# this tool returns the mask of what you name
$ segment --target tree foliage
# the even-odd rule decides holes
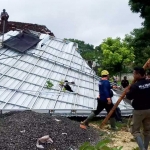
[[[142,28],[138,29],[134,29],[131,33],[132,39],[130,41],[130,45],[134,47],[135,59],[135,64],[139,66],[143,66],[143,65],[147,60],[150,56],[150,24],[150,1],[148,0],[129,0],[129,5],[131,9],[131,11],[136,13],[140,13],[140,16],[144,19],[143,26]]]
[[[130,42],[128,42],[131,47],[134,47],[135,61],[134,65],[139,66],[143,66],[143,65],[148,59],[149,57],[150,59],[150,34],[147,33],[149,32],[144,31],[147,29],[143,28],[139,28],[141,29],[134,29],[131,33],[131,35],[128,35],[128,38],[126,35],[126,39]]]
[[[131,9],[131,11],[136,13],[140,13],[140,15],[144,20],[143,26],[144,24],[144,26],[149,28],[150,26],[150,1],[148,0],[129,0],[129,5]]]
[[[120,72],[126,67],[124,66],[128,66],[133,62],[134,58],[135,58],[133,49],[126,40],[122,40],[119,38],[114,39],[110,38],[108,38],[104,40],[100,46],[101,46],[102,54],[101,68],[106,69],[112,70],[110,71],[113,72]]]

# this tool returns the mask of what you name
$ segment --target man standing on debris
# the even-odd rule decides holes
[[[3,12],[1,14],[1,20],[8,20],[9,16],[5,9],[3,9]]]
[[[4,8],[2,13],[1,11],[1,31],[5,33],[7,32],[8,22],[9,15],[8,14]]]
[[[136,141],[137,142],[140,149],[141,150],[147,150],[148,148],[149,143],[150,139],[150,93],[150,80],[146,80],[145,75],[145,71],[143,68],[137,67],[135,69],[134,67],[133,76],[134,78],[137,82],[132,85],[126,95],[126,98],[130,100],[134,100],[132,102],[133,109],[134,107],[133,114],[133,119],[131,127],[131,132],[134,137],[135,137]],[[141,123],[143,126],[144,143],[141,136]]]
[[[122,87],[125,88],[129,85],[129,81],[128,81],[126,76],[124,76],[124,78],[121,82]]]
[[[109,80],[109,72],[107,70],[103,70],[101,73],[102,78],[101,79],[99,82],[99,95],[97,99],[97,109],[91,113],[85,121],[81,122],[81,126],[82,125],[88,126],[89,121],[91,120],[97,115],[105,108],[108,114],[111,109],[112,109],[113,105],[111,98],[113,95],[112,91],[111,90],[112,87],[111,86]],[[115,121],[116,123],[115,117],[115,113],[113,113],[110,119],[111,128],[114,129],[115,129]]]

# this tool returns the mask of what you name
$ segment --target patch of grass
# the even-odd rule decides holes
[[[103,140],[99,142],[97,142],[99,143],[93,146],[94,145],[92,145],[88,142],[84,143],[79,149],[80,150],[122,150],[122,147],[108,147],[107,144],[111,142],[110,139],[105,139]]]
[[[116,124],[117,130],[121,130],[123,128],[127,128],[128,120],[128,118],[123,118],[123,121],[121,122],[116,122]],[[100,126],[103,120],[104,119],[96,119],[90,123],[98,126]],[[106,122],[106,125],[109,124],[109,120],[107,124]]]
[[[116,122],[116,125],[119,131],[120,130],[123,128],[127,128],[127,123],[125,122]]]
[[[103,119],[96,118],[92,121],[90,122],[93,124],[98,125],[98,126],[102,123]]]

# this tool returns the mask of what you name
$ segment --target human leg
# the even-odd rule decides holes
[[[88,126],[89,122],[97,115],[104,109],[104,104],[99,100],[97,100],[97,109],[93,111],[92,112],[83,122],[80,123],[87,126]]]
[[[115,112],[111,115],[110,120],[111,129],[115,130],[116,129],[116,125]],[[105,108],[108,114],[110,111],[113,107],[114,106],[112,102],[111,104],[107,104],[106,103]]]
[[[143,129],[144,141],[144,145],[145,149],[148,149],[148,147],[150,140],[150,108],[149,110],[145,110],[145,112],[144,112],[146,116],[144,120],[142,121],[143,125]]]
[[[133,117],[131,127],[131,133],[134,137],[140,149],[141,150],[145,150],[143,142],[141,135],[141,134],[140,130],[142,122],[145,116],[143,114],[141,110],[134,110],[133,113]]]

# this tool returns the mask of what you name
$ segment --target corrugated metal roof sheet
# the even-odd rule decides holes
[[[95,99],[98,94],[98,80],[99,80],[94,71],[90,68],[77,51],[77,44],[69,41],[59,39],[45,34],[41,34],[40,38],[42,39],[37,46],[32,49],[28,50],[25,54],[21,54],[17,52],[10,49],[2,48],[0,51],[0,110],[6,111],[15,110],[20,110],[29,109],[41,112],[60,113],[63,115],[76,115],[80,116],[87,115],[94,109],[96,109],[97,102]],[[59,82],[62,80],[74,81],[76,85],[71,85],[74,92],[64,92],[60,89]],[[119,106],[125,116],[126,115],[131,114],[132,107],[128,105],[123,100]],[[5,34],[5,40],[12,36],[18,35],[18,31],[11,31]],[[46,89],[46,83],[48,79],[55,85],[50,89]],[[117,95],[112,98],[114,102],[118,99]],[[106,113],[104,110],[101,114],[102,115]]]

